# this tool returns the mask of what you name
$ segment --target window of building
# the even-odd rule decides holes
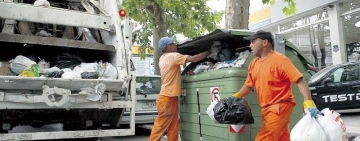
[[[343,23],[344,36],[344,40],[346,47],[347,52],[348,62],[356,62],[360,61],[360,9],[360,1],[356,0],[351,0],[351,1],[344,3],[343,3],[341,8],[343,13],[345,12],[354,11],[359,11],[357,12],[353,12],[342,17]]]
[[[360,8],[360,1],[358,0],[349,0],[351,1],[347,1],[341,4],[342,5],[341,8],[342,6],[341,10],[342,8],[342,13],[344,13],[355,9]]]

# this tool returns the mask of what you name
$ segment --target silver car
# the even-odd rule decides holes
[[[156,102],[156,100],[160,91],[161,85],[161,77],[157,75],[148,75],[146,76],[137,76],[136,79],[136,97],[137,103],[136,101],[135,118],[135,124],[153,124],[155,119],[157,115]],[[128,110],[124,112],[124,114],[123,119],[121,123],[124,124],[129,124],[130,118],[129,114],[130,114],[129,110]]]

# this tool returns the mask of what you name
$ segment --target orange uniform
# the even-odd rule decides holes
[[[180,65],[183,65],[185,63],[187,55],[182,55],[178,53],[164,53],[160,58],[159,65],[162,82],[161,90],[158,98],[156,102],[157,106],[158,115],[156,119],[150,136],[148,141],[160,141],[165,131],[167,130],[167,136],[169,141],[179,141],[178,131],[179,133],[179,123],[178,97],[181,93],[181,76],[180,71],[181,73]]]
[[[256,58],[250,63],[248,76],[246,80],[245,85],[256,89],[259,104],[262,108],[262,117],[263,123],[261,128],[256,137],[255,141],[290,141],[290,135],[289,126],[291,114],[293,108],[296,104],[292,93],[291,84],[297,81],[302,75],[298,70],[286,56],[275,51],[271,51],[273,52],[266,58],[262,60]]]

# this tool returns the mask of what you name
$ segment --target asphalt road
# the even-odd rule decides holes
[[[343,120],[345,123],[349,137],[352,139],[348,141],[360,141],[360,121],[359,123],[360,115],[360,109],[358,110],[354,110],[346,111],[344,114],[341,110],[340,112],[342,116],[341,116]],[[143,141],[147,141],[150,134],[150,131],[151,125],[143,127],[138,127],[136,128],[136,132],[134,136],[119,137],[113,138],[100,138],[100,141]],[[62,125],[60,124],[55,124],[51,125],[47,125],[40,128],[33,128],[29,126],[20,126],[16,127],[11,131],[9,132],[16,133],[26,132],[51,131],[61,131],[62,129],[61,130]],[[65,140],[68,141],[99,141],[96,137],[91,139],[77,139]],[[357,140],[352,140],[353,138],[359,136]],[[166,141],[166,138],[163,138],[162,141]]]

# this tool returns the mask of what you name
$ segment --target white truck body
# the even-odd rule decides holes
[[[109,54],[107,61],[113,65],[117,70],[117,79],[73,79],[34,77],[4,76],[0,76],[0,128],[1,132],[0,137],[0,141],[11,140],[34,140],[57,139],[123,136],[135,135],[135,104],[136,100],[135,95],[135,77],[131,63],[131,26],[126,18],[122,20],[118,13],[121,8],[122,0],[72,0],[54,1],[61,4],[66,4],[73,3],[86,9],[87,12],[53,7],[51,6],[39,6],[6,0],[0,0],[0,20],[6,19],[0,35],[0,45],[6,53],[5,45],[15,45],[22,44],[26,46],[30,45],[46,47],[44,53],[50,52],[52,48],[78,49],[82,51],[97,51]],[[13,31],[11,21],[15,21],[15,28],[19,28],[19,22],[26,23],[37,23],[54,25],[60,25],[74,28],[79,27],[99,30],[102,43],[76,40],[52,37],[41,37],[32,35],[20,34],[15,34]],[[15,126],[27,124],[34,126],[40,126],[51,123],[62,123],[67,126],[82,125],[85,129],[73,131],[44,132],[26,133],[6,133]],[[93,87],[100,83],[106,84],[106,91],[101,95],[101,99],[97,101],[89,100],[85,94],[79,94],[80,88]],[[126,108],[130,108],[130,128],[120,129],[121,119]],[[61,118],[71,114],[69,112],[74,113],[74,119],[79,119],[79,124],[72,124],[71,119]],[[50,96],[54,95],[62,97],[56,101],[51,100]],[[112,128],[103,128],[102,124],[110,124]],[[94,9],[98,9],[99,14],[95,14]],[[95,118],[97,114],[101,119]],[[95,127],[96,122],[99,126]],[[92,114],[84,114],[87,112]]]

